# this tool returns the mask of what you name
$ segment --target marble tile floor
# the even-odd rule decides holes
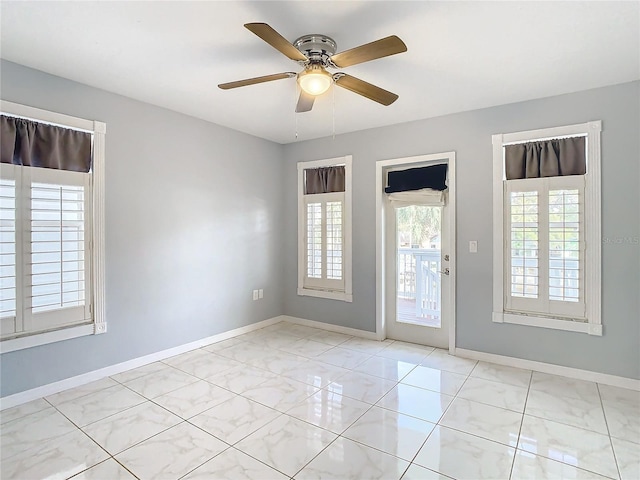
[[[389,340],[377,342],[298,325],[278,324],[0,412],[0,476],[3,480],[68,479],[118,480],[305,479],[611,479],[638,480],[640,476],[640,392],[449,356],[445,351]]]

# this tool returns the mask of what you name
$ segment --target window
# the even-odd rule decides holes
[[[298,294],[347,301],[352,301],[351,283],[351,155],[333,159],[298,163],[298,214],[299,218],[298,241]]]
[[[543,327],[601,335],[600,228],[600,122],[590,122],[585,124],[508,134],[494,135],[494,295],[493,321]]]
[[[104,304],[104,231],[103,181],[105,124],[89,121],[2,101],[2,160],[0,170],[0,349],[5,352],[89,334],[105,333]]]

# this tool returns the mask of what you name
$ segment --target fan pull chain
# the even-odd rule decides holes
[[[298,139],[298,115],[296,111],[296,106],[300,88],[297,82],[296,83],[296,87],[294,91],[294,107],[293,112],[294,110],[295,134],[295,141],[299,140]]]
[[[335,141],[335,83],[336,82],[332,83],[332,104],[333,102],[332,109],[332,136],[332,140]]]

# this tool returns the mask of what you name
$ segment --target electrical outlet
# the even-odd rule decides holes
[[[259,289],[258,298],[261,299],[265,296],[264,295],[263,289]]]
[[[476,241],[469,241],[469,252],[472,253],[477,253],[478,249],[478,242]]]
[[[253,290],[253,301],[258,300],[259,296],[259,294],[258,290]]]

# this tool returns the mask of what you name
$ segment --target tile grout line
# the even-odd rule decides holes
[[[523,408],[518,435],[516,439],[516,444],[514,448],[514,454],[509,475],[509,479],[512,480],[513,472],[518,452],[518,448],[521,434],[522,434],[522,429],[524,421],[524,418],[531,388],[532,381],[533,377],[533,371],[530,372],[528,387],[527,388],[527,394],[525,398],[525,402]]]
[[[600,386],[596,381],[596,388],[598,392],[598,396],[600,401],[600,405],[602,409],[604,419],[611,448],[619,478],[622,478],[622,476],[616,452],[613,443],[613,441],[609,427],[605,408],[604,407],[604,402],[600,390]]]
[[[78,477],[89,470],[105,463],[109,461],[109,460],[113,460],[114,461],[128,472],[134,479],[139,480],[139,477],[134,474],[128,469],[114,458],[113,456],[109,455],[109,457],[100,462],[77,473],[70,477],[67,477],[67,480],[73,480],[73,479]]]
[[[55,408],[54,406],[43,397],[39,398],[44,401],[49,405],[41,409],[33,412],[31,412],[7,421],[2,423],[0,423],[0,432],[12,423],[42,412],[42,411],[46,410],[51,407]]]
[[[100,449],[105,452],[108,457],[104,460],[93,465],[82,471],[74,475],[75,476],[92,468],[110,459],[110,458],[116,460],[112,454],[108,451],[78,425],[62,412],[54,405],[49,402],[48,400],[44,399],[46,401],[61,415],[67,419],[78,431],[96,445]],[[138,477],[134,475],[135,478],[139,478]],[[81,396],[77,398],[82,398]]]
[[[232,445],[206,431],[177,415],[165,408],[149,399],[147,400],[181,419],[181,422],[166,428],[138,442],[133,444],[121,451],[112,455],[107,451],[108,454],[128,471],[130,470],[115,457],[145,442],[166,432],[171,429],[186,423],[200,430],[227,445],[227,447],[196,467],[198,468],[206,463],[229,449]],[[196,468],[186,473],[178,478],[183,478]],[[135,474],[134,477],[139,478]],[[83,433],[88,436],[84,431]]]
[[[228,451],[228,450],[232,448],[233,447],[228,444],[227,443],[227,447],[212,457],[204,461],[203,463],[199,464],[194,468],[188,471],[183,475],[182,475],[176,479],[180,480],[192,473],[194,471],[221,455]]]
[[[310,425],[314,427],[323,429],[335,435],[335,433],[330,431],[330,430],[319,427],[310,423],[287,414],[286,412],[282,412],[274,408],[269,406],[250,398],[246,397],[242,394],[235,394],[249,401],[257,403],[265,407],[273,410],[279,413],[279,415],[263,425],[257,428],[256,430],[249,433],[232,444],[230,444],[230,448],[232,448],[269,467],[277,471],[282,474],[291,479],[300,472],[300,470],[295,473],[295,475],[291,476],[279,470],[273,466],[267,464],[243,450],[242,450],[235,446],[242,441],[255,433],[269,424],[280,418],[285,415],[293,419],[301,421]],[[337,437],[325,447],[315,456],[308,462],[302,468],[306,467],[311,461],[323,451],[331,445],[338,437]],[[319,391],[323,389],[317,389],[315,392],[308,396],[299,403],[301,403],[317,393]],[[279,379],[282,375],[281,374],[277,376]],[[219,438],[217,437],[214,435],[215,438]],[[303,384],[308,386],[308,384]],[[211,434],[205,431],[207,433]]]
[[[582,430],[586,432],[593,433],[604,436],[611,436],[607,433],[602,433],[602,432],[590,429],[583,426],[578,426],[553,419],[546,418],[539,415],[529,413],[525,415],[549,422],[555,423],[560,425],[577,429]]]
[[[92,442],[107,455],[107,458],[102,461],[90,466],[87,468],[73,475],[74,476],[78,475],[83,472],[107,460],[112,457],[110,453],[99,444],[91,437],[85,432],[74,422],[69,418],[54,405],[48,400],[44,397],[41,398],[52,407],[56,412],[62,416],[76,429],[66,433],[61,436],[64,436],[70,434],[77,431],[86,437]],[[8,423],[28,417],[34,414],[39,413],[45,410],[45,409],[35,412],[18,418]],[[46,443],[59,440],[60,436],[50,439],[45,442]]]
[[[128,470],[125,466],[120,463],[115,457],[128,450],[175,427],[187,422],[186,420],[155,402],[153,398],[149,398],[135,391],[126,385],[124,384],[119,384],[145,399],[145,402],[129,407],[118,412],[86,425],[83,428],[76,425],[78,429],[101,448],[112,458]],[[180,419],[181,421],[174,425],[172,425],[142,440],[131,445],[115,454],[112,454],[101,445],[88,434],[83,429],[106,419],[127,411],[144,404],[148,402],[166,411],[170,414]],[[65,415],[61,412],[62,415]]]
[[[446,428],[450,428],[440,424],[440,422],[451,406],[454,400],[458,398],[458,394],[470,377],[471,373],[475,368],[478,362],[476,362],[471,370],[466,376],[465,380],[460,387],[452,397],[453,398],[445,410],[439,418],[437,422],[435,422],[434,427],[429,433],[425,439],[422,443],[410,462],[408,469],[412,465],[416,465],[422,468],[427,468],[427,470],[432,470],[415,462],[415,460],[424,446],[431,437],[436,428],[441,427]],[[443,475],[445,474],[441,472],[435,471],[440,475],[448,477],[448,475]],[[426,368],[432,368],[431,366]],[[454,373],[453,371],[448,373]]]
[[[259,430],[285,415],[284,413],[277,411],[280,414],[275,417],[267,422],[236,441],[232,443],[228,442],[217,436],[209,432],[203,428],[195,424],[188,420],[184,421],[195,427],[212,436],[217,439],[222,441],[231,447],[233,447],[240,451],[236,446],[239,443],[244,440],[251,435],[255,433]],[[242,452],[245,453],[249,454],[246,452]]]
[[[551,419],[546,417],[541,416],[537,414],[523,412],[528,416],[532,417],[549,422],[555,423],[564,426],[577,429],[582,430],[589,433],[601,435],[606,436],[611,436],[609,432],[607,423],[606,419],[606,415],[603,415],[605,420],[605,425],[607,428],[607,433],[603,433],[599,431],[588,428],[584,426],[580,426],[555,419]],[[529,392],[527,394],[527,400],[525,403],[525,411],[526,409],[526,405],[528,400]],[[604,414],[604,409],[601,398],[601,406]],[[596,382],[589,382],[596,384]],[[562,397],[561,394],[557,396]],[[507,410],[514,411],[514,410],[507,409]],[[480,401],[475,403],[481,403]],[[503,408],[502,406],[497,408]]]
[[[516,445],[516,453],[521,452],[533,455],[539,457],[554,461],[559,463],[576,469],[583,472],[587,472],[607,478],[606,475],[594,471],[580,466],[570,464],[565,462],[541,453],[534,453],[520,448]],[[548,419],[525,413],[525,415],[528,415],[532,417],[538,418],[544,421],[550,422],[569,427],[578,429],[590,433],[600,435],[604,435],[602,433],[587,429],[583,427],[579,427]],[[532,372],[531,382],[532,384],[533,370]],[[526,410],[526,401],[525,403],[525,412]],[[521,431],[518,436],[521,437]],[[524,421],[524,414],[523,416],[523,423]],[[527,402],[528,400],[528,394],[527,395]],[[515,463],[515,457],[514,459],[514,465]]]
[[[311,423],[305,420],[294,417],[285,413],[283,414],[295,419],[299,420],[315,427],[320,428],[327,431],[333,434],[337,437],[325,447],[300,469],[291,478],[295,477],[318,456],[340,438],[344,438],[353,441],[341,435],[352,426],[369,411],[375,406],[362,401],[360,402],[365,403],[369,406],[363,413],[346,428],[340,433],[335,433],[330,430]]]
[[[409,462],[409,464],[403,475],[404,476],[409,468],[414,464],[422,468],[427,468],[414,462],[420,452],[435,430],[437,428],[440,426],[440,421],[444,416],[451,406],[456,397],[458,392],[457,392],[451,396],[452,400],[444,411],[440,416],[436,422],[431,422],[423,419],[419,419],[433,424],[434,426],[429,433],[418,449],[415,454]],[[460,390],[469,377],[468,373],[465,379],[460,388]],[[435,351],[435,349],[426,356],[421,360],[421,362]],[[436,393],[443,395],[443,392],[433,392]],[[443,475],[442,472],[437,472],[438,474]],[[403,415],[406,415],[399,412],[396,413]],[[407,415],[413,418],[417,418],[410,415]],[[422,366],[421,363],[417,366]],[[416,366],[412,371],[418,367]],[[425,389],[425,390],[432,391],[432,390]],[[379,408],[385,408],[380,406],[379,406]],[[428,368],[433,368],[431,367],[425,367]],[[448,373],[453,373],[452,371]],[[407,374],[404,378],[406,378]],[[400,384],[401,382],[397,383]]]
[[[290,476],[272,466],[267,464],[261,460],[252,456],[252,455],[239,449],[233,445],[229,445],[226,449],[196,467],[177,479],[180,480],[184,478],[194,471],[199,468],[227,452],[230,450],[241,453],[254,460],[279,473],[280,473],[286,477],[291,478]],[[218,437],[213,436],[217,439]]]
[[[340,437],[338,434],[332,441],[323,448],[306,463],[298,470],[297,469],[296,473],[293,475],[289,477],[293,479],[297,475],[300,473],[309,465],[323,452],[328,449],[331,445],[337,441]]]
[[[234,450],[243,454],[263,464],[289,478],[293,478],[293,476],[286,474],[280,470],[271,465],[266,464],[265,462],[255,457],[248,452],[240,449],[236,445],[259,430],[266,426],[285,415],[285,413],[275,410],[280,414],[263,425],[257,428],[256,430],[249,433],[232,444],[228,444],[231,446],[224,451],[231,449],[235,449]],[[192,424],[194,426],[219,439],[218,437],[204,430],[196,425]],[[267,405],[259,404],[261,405],[265,406]],[[266,408],[271,408],[270,406]],[[198,468],[202,466],[201,464]],[[221,439],[220,439],[220,440],[225,441]],[[247,397],[242,397],[245,398]],[[255,402],[258,403],[260,402]],[[293,418],[295,417],[290,417]],[[209,461],[205,462],[206,463]]]
[[[117,459],[113,456],[109,457],[112,459],[128,472],[136,479],[140,480],[140,477],[139,477],[135,474],[128,468]]]
[[[368,408],[356,419],[345,429],[339,434],[337,434],[336,438],[322,449],[313,457],[306,463],[292,476],[289,477],[292,478],[292,479],[308,466],[311,463],[334,443],[338,440],[338,439],[343,438],[347,439],[347,437],[343,437],[343,435],[342,434],[358,421],[363,416],[375,406],[375,404],[370,404],[367,402],[362,402],[362,400],[354,399],[355,400],[359,401],[368,405]],[[323,362],[323,361],[316,358],[318,355],[315,356],[308,359],[316,359],[316,360],[329,365],[335,366],[339,368],[344,368],[349,371],[349,372],[346,372],[342,375],[345,375],[350,372],[352,372],[357,372],[354,369],[363,363],[369,360],[374,356],[376,355],[369,355],[369,358],[368,358],[362,362],[359,363],[350,368],[347,368],[343,365],[338,366],[338,365],[331,364],[327,362]],[[275,418],[280,418],[282,415],[286,415],[290,418],[296,419],[308,424],[316,428],[320,428],[329,432],[330,433],[334,434],[336,433],[330,431],[330,430],[318,426],[311,423],[288,414],[288,412],[286,412],[281,415]],[[324,390],[332,383],[337,380],[339,379],[337,378],[330,382],[326,385],[306,398],[307,399],[314,395],[319,391]],[[407,469],[410,467],[411,463],[412,462],[408,462],[407,468],[404,471],[401,477],[405,474]],[[325,353],[338,346],[339,345],[335,345],[329,349],[321,353]],[[241,450],[237,449],[237,447],[233,447],[231,448],[236,448],[237,450],[250,456],[248,453]],[[363,352],[355,350],[351,350],[358,352],[356,353],[361,353],[368,354],[368,352]],[[400,382],[401,381],[397,381],[392,389],[396,387]],[[388,452],[386,452],[376,449],[376,450],[380,451],[385,454],[390,455]],[[252,432],[251,434],[247,435],[247,437],[252,434],[256,432]],[[351,398],[352,397],[344,396],[347,398]],[[282,374],[278,375],[282,377]],[[345,342],[347,341],[349,340],[345,340]],[[379,378],[381,377],[377,377],[375,378]],[[370,447],[368,448],[372,448],[374,447]],[[367,447],[369,446],[364,445]],[[275,421],[275,419],[274,420],[271,421]],[[338,344],[341,345],[343,344]],[[255,457],[250,457],[253,458]],[[405,459],[400,459],[403,460]]]
[[[61,404],[77,400],[96,393],[112,388],[122,384],[116,380],[115,380],[110,377],[106,377],[75,388],[81,388],[84,386],[103,381],[106,379],[109,379],[116,382],[119,385],[111,385],[80,395],[75,398],[61,402],[59,403]],[[39,397],[41,398],[51,404],[50,405],[55,407],[55,405],[48,400],[47,397],[51,397],[74,389],[67,389],[45,397]]]
[[[290,417],[304,422],[317,428],[320,428],[325,430],[331,433],[336,435],[336,438],[326,446],[319,452],[308,462],[301,467],[291,478],[293,478],[297,475],[316,458],[324,451],[327,449],[340,438],[344,438],[348,440],[353,441],[353,440],[347,438],[342,436],[343,433],[354,424],[363,416],[369,411],[372,409],[375,404],[369,404],[368,402],[364,402],[361,400],[356,399],[345,395],[345,397],[354,399],[370,406],[355,420],[345,429],[339,434],[335,434],[335,432],[331,432],[330,430],[318,426],[306,421],[307,420],[300,419],[296,417],[294,417],[285,413],[284,414]],[[346,369],[352,372],[355,372],[355,368],[365,362],[363,361],[351,368]],[[375,355],[370,355],[368,359],[364,361],[367,361],[373,357]],[[324,390],[328,385],[323,388],[318,391],[323,390]],[[400,382],[396,382],[396,387],[397,385]],[[339,367],[342,368],[346,368],[343,366]],[[347,373],[346,371],[344,375],[348,374]],[[365,353],[363,352],[357,352],[360,353]],[[377,377],[375,378],[379,378],[381,377]],[[395,388],[395,385],[394,387],[391,388]]]
[[[335,442],[340,438],[347,438],[342,436],[342,434],[337,434],[327,429],[313,424],[305,420],[294,417],[285,412],[279,416],[275,418],[279,418],[283,415],[287,415],[290,418],[301,421],[308,424],[313,427],[322,429],[332,434],[336,435],[336,438],[333,440],[322,449],[306,463],[292,476],[289,478],[293,478],[297,475],[316,458],[323,452],[327,449]],[[359,401],[368,405],[368,408],[341,433],[343,433],[354,424],[363,416],[370,410],[372,409],[374,405],[367,402],[363,402],[361,400],[353,399]],[[344,368],[349,371],[354,372],[354,368],[358,366],[373,357],[373,355],[369,355],[369,358],[351,368],[346,368],[343,366],[338,366],[321,361],[321,363],[326,363],[329,365],[335,366],[340,368]],[[304,399],[306,400],[318,392],[327,388],[329,384],[334,382],[330,382],[324,387],[319,389]],[[253,432],[245,437],[246,438],[256,432]],[[240,451],[248,455],[248,453],[238,449]],[[346,375],[348,372],[346,372],[342,375]],[[277,419],[273,419],[270,423]],[[346,396],[346,398],[352,398],[347,396]],[[303,399],[300,403],[305,401]],[[282,377],[282,374],[278,375]],[[400,382],[396,382],[396,385]],[[360,353],[365,353],[363,352],[357,352]],[[262,428],[261,426],[258,430]],[[328,351],[332,349],[328,349]],[[336,378],[334,381],[338,379]],[[268,407],[271,408],[273,407]],[[294,408],[296,407],[291,407]],[[385,453],[387,452],[382,452]],[[403,474],[404,476],[404,471]]]
[[[247,456],[255,460],[271,469],[272,469],[280,473],[286,477],[290,478],[294,478],[290,476],[279,470],[273,466],[269,465],[261,460],[257,458],[254,457],[247,452],[244,451],[234,446],[230,447],[238,452]]]
[[[514,449],[514,462],[515,460],[515,454],[518,449],[510,445],[490,439],[484,437],[479,435],[463,431],[453,427],[442,425],[441,421],[449,410],[455,399],[460,398],[464,400],[469,400],[459,396],[459,393],[470,378],[472,378],[472,373],[480,362],[476,362],[470,372],[467,374],[464,382],[452,397],[454,398],[440,417],[435,427],[440,427],[460,432],[464,434],[468,435],[488,441],[505,446],[510,447]],[[520,422],[520,428],[522,427],[522,423],[524,416],[524,408],[522,412],[517,412],[506,408],[498,407],[494,405],[485,404],[481,402],[473,402],[478,404],[486,405],[491,407],[498,408],[522,415]],[[411,462],[413,464],[415,459],[420,451],[431,436],[433,432],[434,428],[422,445],[416,454]],[[530,385],[533,372],[530,372],[529,380],[527,389]],[[505,383],[494,380],[490,380],[496,383]],[[444,394],[441,392],[434,392],[437,393]],[[526,407],[526,398],[525,400],[525,409]],[[417,464],[423,468],[427,468]],[[512,469],[513,467],[513,460],[512,462]],[[437,472],[441,474],[441,472]],[[528,390],[527,395],[528,397]]]
[[[220,455],[232,447],[230,444],[204,430],[196,425],[194,425],[178,416],[183,421],[166,429],[151,436],[137,443],[118,453],[117,456],[132,448],[171,429],[179,426],[186,423],[202,431],[207,434],[212,436],[226,445],[226,448],[211,457],[193,469],[189,471],[180,477],[177,477],[180,479],[187,475],[193,471],[219,455]],[[148,400],[162,408],[162,406],[157,404],[151,400]],[[114,455],[114,459],[119,462]]]

